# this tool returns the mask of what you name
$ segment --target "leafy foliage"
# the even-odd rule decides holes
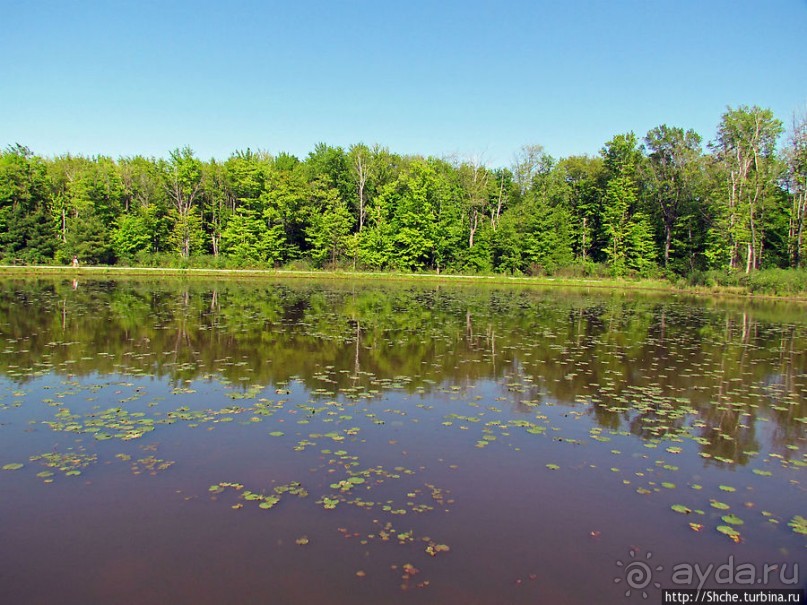
[[[0,153],[0,258],[15,263],[68,263],[75,255],[85,263],[138,263],[180,266],[254,267],[291,265],[427,272],[593,275],[608,272],[614,276],[686,275],[716,269],[746,272],[803,265],[805,203],[805,119],[795,120],[786,152],[777,155],[775,144],[783,126],[767,108],[739,107],[723,114],[710,154],[704,154],[698,133],[664,124],[650,130],[641,144],[633,132],[616,135],[604,145],[598,157],[574,156],[555,160],[539,145],[524,145],[511,168],[489,169],[479,157],[447,160],[397,155],[382,147],[356,144],[346,150],[321,143],[303,160],[284,153],[237,151],[223,162],[200,160],[189,147],[173,149],[167,159],[64,156],[43,159],[19,144]],[[798,279],[791,285],[773,274],[745,281],[760,291],[800,288]]]

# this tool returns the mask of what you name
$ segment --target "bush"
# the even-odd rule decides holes
[[[700,286],[709,288],[718,287],[735,287],[744,288],[753,293],[781,295],[791,295],[803,293],[807,293],[807,270],[799,269],[784,269],[775,268],[756,271],[747,274],[737,271],[728,272],[719,270],[695,271],[689,274],[686,282],[691,286]]]
[[[536,277],[542,277],[547,275],[547,271],[544,266],[538,263],[532,263],[526,268],[525,272],[527,276]]]
[[[807,270],[799,269],[780,269],[769,269],[752,272],[746,280],[749,291],[759,293],[781,295],[791,295],[803,293],[807,293]]]
[[[710,270],[695,270],[688,275],[687,279],[689,286],[710,288],[719,287],[742,287],[744,284],[744,274],[736,271],[717,270],[714,269]]]
[[[304,259],[296,259],[287,263],[284,267],[285,270],[296,271],[310,271],[314,270],[312,266],[308,260]]]
[[[609,277],[609,268],[602,264],[591,261],[578,261],[571,264],[560,267],[553,272],[555,276],[563,278],[586,278],[590,277],[597,278],[604,278]]]

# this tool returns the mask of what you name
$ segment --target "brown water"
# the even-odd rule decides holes
[[[780,564],[765,586],[786,586],[803,586],[807,575],[805,482],[807,402],[807,314],[804,306],[544,289],[299,282],[99,281],[0,281],[0,469],[0,555],[0,604],[159,604],[598,603],[661,602],[659,587],[673,588],[672,569],[679,564]],[[627,575],[642,563],[650,582]]]

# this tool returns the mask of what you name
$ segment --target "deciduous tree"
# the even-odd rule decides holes
[[[644,139],[649,161],[645,163],[644,180],[645,195],[650,212],[659,219],[663,235],[662,248],[662,257],[664,266],[669,267],[674,234],[680,218],[695,209],[691,208],[697,199],[696,193],[701,175],[700,150],[701,137],[691,130],[662,125],[650,130]]]
[[[171,240],[183,258],[189,257],[192,251],[200,247],[204,237],[200,212],[197,207],[202,191],[202,163],[195,156],[190,146],[173,150],[170,154],[170,159],[165,165],[165,186],[173,207],[174,225]]]
[[[713,228],[719,230],[712,241],[720,241],[720,233],[727,239],[728,266],[733,269],[742,268],[747,272],[760,266],[765,238],[765,212],[777,177],[775,151],[776,140],[781,132],[782,124],[769,109],[742,106],[736,109],[729,108],[723,115],[715,141],[712,145],[724,178],[722,191],[716,200],[721,209],[720,220]]]

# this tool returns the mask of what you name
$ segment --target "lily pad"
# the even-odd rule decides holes
[[[443,544],[438,544],[430,542],[425,550],[426,553],[433,557],[442,552],[449,552],[451,548],[447,545]]]
[[[263,500],[258,506],[262,509],[267,510],[273,508],[280,500],[280,498],[276,496],[266,496]]]
[[[725,535],[734,541],[738,543],[741,535],[737,530],[730,526],[726,525],[722,525],[717,527],[717,531]]]
[[[794,516],[788,524],[796,534],[807,535],[807,519],[799,515]]]
[[[1,470],[7,470],[9,471],[18,470],[24,467],[24,464],[20,463],[10,463],[3,466]]]
[[[335,509],[338,504],[340,500],[326,497],[324,497],[318,502],[321,503],[324,509],[329,510]]]

